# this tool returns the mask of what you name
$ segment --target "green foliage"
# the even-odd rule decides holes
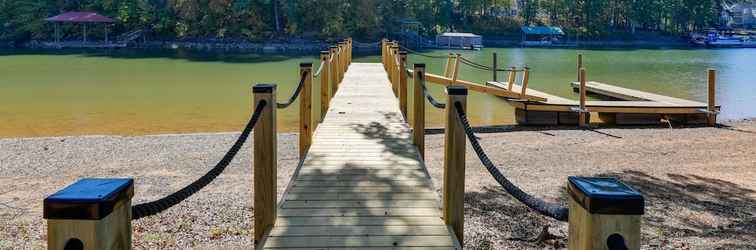
[[[450,31],[474,32],[486,35],[509,35],[517,33],[520,25],[554,25],[563,27],[571,33],[587,37],[616,37],[637,30],[677,33],[709,27],[718,23],[722,0],[412,0],[205,0],[0,0],[0,40],[22,42],[37,39],[50,39],[53,33],[51,24],[44,22],[43,18],[67,11],[89,10],[98,12],[119,21],[110,28],[115,34],[138,29],[150,31],[152,37],[168,39],[201,38],[242,38],[259,41],[275,37],[297,37],[331,39],[352,36],[358,39],[373,40],[401,30],[400,21],[410,19],[419,21],[421,34],[431,36],[439,32]],[[68,26],[63,28],[66,34],[76,34],[75,26]],[[516,4],[517,12],[512,11]]]

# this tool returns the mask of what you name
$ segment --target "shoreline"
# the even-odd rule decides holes
[[[567,176],[614,176],[639,190],[647,200],[642,232],[643,248],[708,249],[723,247],[730,249],[753,249],[756,245],[756,218],[752,213],[756,208],[756,120],[725,124],[721,127],[661,128],[598,128],[593,130],[541,128],[478,133],[483,147],[494,162],[510,180],[527,192],[551,202],[564,204],[566,200],[565,185]],[[0,213],[0,248],[13,246],[22,248],[45,247],[45,224],[42,218],[41,200],[77,179],[87,177],[135,177],[134,204],[155,200],[182,187],[203,174],[220,159],[239,133],[215,133],[132,136],[88,136],[0,139],[0,191],[0,202],[7,206]],[[253,146],[249,140],[224,173],[204,189],[178,205],[158,215],[142,219],[133,223],[135,248],[251,248],[252,188],[251,158]],[[472,150],[467,150],[466,162],[465,236],[467,249],[561,249],[566,247],[567,224],[548,219],[533,212],[503,192],[482,166]],[[297,133],[279,133],[278,158],[278,194],[280,198],[298,162]],[[443,133],[431,133],[426,136],[426,165],[438,193],[443,175]],[[557,238],[541,242],[531,242],[545,226]]]

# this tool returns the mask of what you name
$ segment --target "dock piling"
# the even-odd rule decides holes
[[[300,103],[300,115],[299,148],[299,152],[300,160],[304,159],[307,151],[312,143],[312,123],[311,119],[312,109],[312,72],[312,63],[301,63],[299,71],[301,76],[304,75],[304,82],[302,88]]]
[[[460,243],[463,242],[464,222],[464,196],[465,174],[465,162],[466,140],[464,129],[457,113],[457,108],[455,103],[460,103],[462,108],[466,109],[467,90],[464,86],[451,85],[447,87],[446,119],[445,136],[444,173],[443,196],[443,208],[444,222],[453,229]]]
[[[714,69],[708,69],[708,97],[707,108],[709,112],[707,116],[707,122],[710,127],[716,125],[716,121],[717,117],[716,112],[717,112],[716,107],[716,79],[717,71]]]
[[[414,108],[413,111],[414,115],[413,128],[413,142],[417,147],[422,159],[425,159],[424,141],[425,117],[425,100],[423,86],[425,83],[425,64],[414,64],[413,87],[413,104]]]
[[[585,127],[586,125],[586,112],[585,114],[586,108],[586,73],[585,69],[581,68],[579,72],[580,72],[580,86],[579,90],[580,94],[579,105],[580,110],[579,111],[579,126],[581,127]]]
[[[257,106],[262,100],[268,104],[263,108],[260,119],[254,128],[253,172],[254,208],[254,243],[258,244],[267,230],[273,227],[277,213],[276,209],[277,195],[277,143],[276,114],[277,108],[275,107],[276,99],[276,85],[272,84],[258,84],[253,87],[254,101]]]
[[[580,76],[581,78],[580,71],[583,67],[583,56],[582,54],[578,54],[577,61],[577,81],[580,81]]]
[[[406,67],[407,55],[407,51],[400,51],[399,56],[400,54],[399,60],[400,64],[398,68],[399,73],[399,91],[398,89],[399,97],[400,109],[405,118],[407,117],[407,105],[408,107],[407,100],[408,96],[407,91],[408,91],[407,80],[407,75],[405,71]]]
[[[492,67],[493,65],[492,73],[492,80],[495,82],[497,82],[497,69],[498,65],[497,60],[497,53],[494,52],[493,54],[493,58]]]
[[[320,110],[321,114],[319,122],[322,122],[327,112],[329,105],[330,100],[329,85],[329,74],[327,64],[328,66],[328,60],[330,56],[330,51],[321,51],[320,53],[321,65],[322,69],[321,70],[320,81],[321,85],[320,90],[320,100],[321,98],[320,106]]]

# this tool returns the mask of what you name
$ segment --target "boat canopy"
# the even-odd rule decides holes
[[[542,26],[524,26],[520,28],[525,35],[566,35],[560,27]]]

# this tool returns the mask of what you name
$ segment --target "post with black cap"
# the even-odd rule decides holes
[[[261,105],[265,104],[258,122],[254,127],[253,168],[254,218],[254,240],[255,244],[259,243],[266,231],[274,225],[276,216],[277,188],[276,178],[277,174],[277,145],[276,116],[276,85],[270,84],[258,84],[253,87],[254,101],[254,105]]]
[[[414,64],[413,87],[413,112],[414,116],[413,123],[413,142],[417,147],[422,159],[425,159],[424,140],[425,110],[424,106],[425,102],[423,87],[425,80],[425,64]]]
[[[47,221],[47,241],[48,249],[58,250],[69,249],[131,249],[132,232],[131,223],[131,199],[134,193],[133,184],[133,179],[93,179],[89,178],[79,180],[45,199],[43,203],[43,216]]]
[[[464,214],[465,158],[466,144],[465,133],[458,115],[456,102],[460,104],[462,109],[466,109],[467,88],[457,85],[451,85],[447,87],[447,93],[445,138],[444,173],[443,198],[443,214],[445,224],[451,226],[460,244],[463,242]]]
[[[568,177],[569,207],[569,249],[574,250],[636,250],[640,249],[640,237],[641,217],[644,212],[644,198],[639,192],[618,180],[614,178],[574,177]]]
[[[302,88],[300,100],[300,113],[299,154],[300,160],[304,159],[305,155],[311,144],[312,138],[312,100],[312,63],[300,63],[300,76],[304,76],[304,82]]]

